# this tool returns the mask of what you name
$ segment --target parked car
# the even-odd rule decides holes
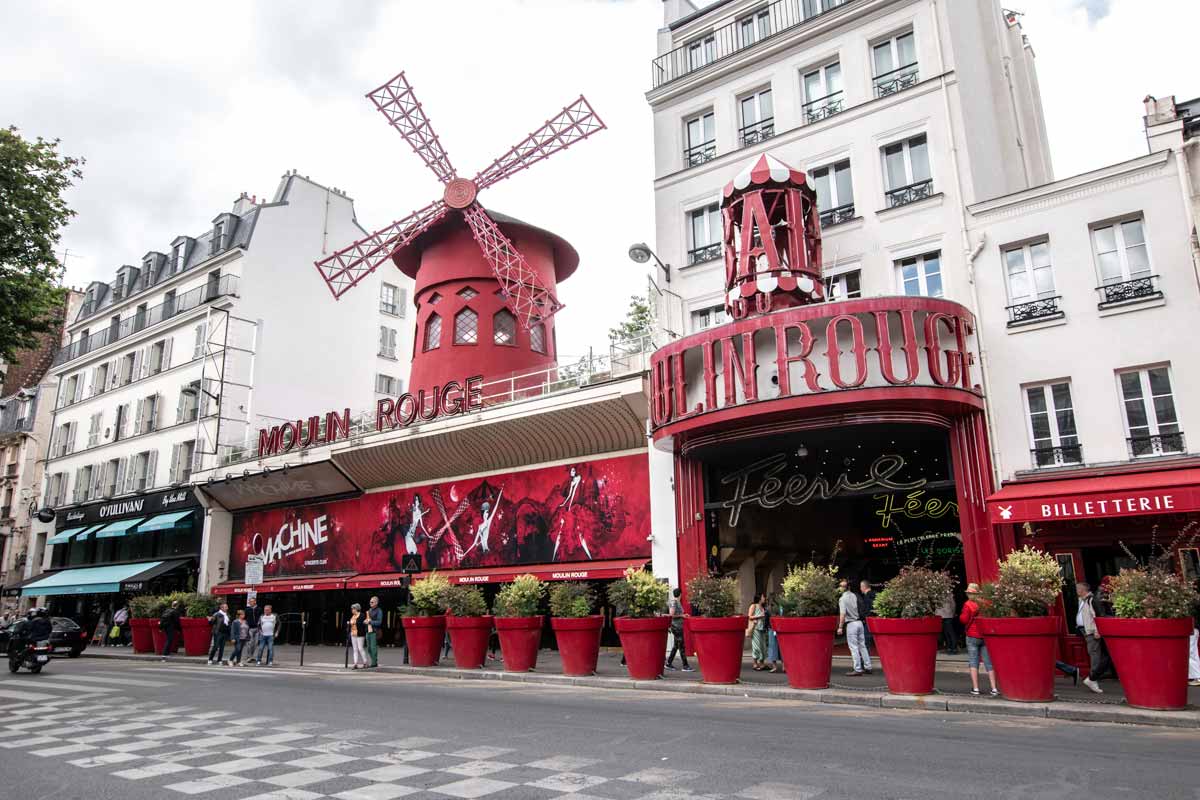
[[[65,655],[71,658],[77,658],[89,643],[89,635],[75,621],[64,617],[51,617],[52,631],[50,639],[53,655]],[[0,652],[7,652],[12,624],[0,628]]]

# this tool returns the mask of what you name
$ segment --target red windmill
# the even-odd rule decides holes
[[[556,282],[574,271],[578,258],[571,246],[554,235],[504,216],[499,223],[475,200],[480,191],[606,127],[582,95],[471,179],[459,177],[403,72],[366,95],[445,186],[442,198],[315,263],[336,299],[389,259],[416,281],[417,339],[410,383],[415,388],[435,385],[447,377],[461,378],[478,365],[487,365],[485,375],[530,368],[553,360],[548,344],[553,338],[548,321],[562,307],[555,295]],[[447,335],[454,344],[478,344],[475,354],[440,346]],[[485,336],[483,321],[493,319],[492,336]],[[509,235],[520,239],[529,259],[516,247]],[[472,238],[476,244],[467,253],[461,245]],[[526,346],[520,348],[514,318]],[[506,348],[503,353],[490,352],[493,345]],[[451,208],[460,213],[448,217]],[[480,285],[495,282],[496,288]]]

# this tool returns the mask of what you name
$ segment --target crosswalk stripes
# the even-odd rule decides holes
[[[158,688],[170,686],[170,682],[155,681],[142,678],[112,677],[110,673],[94,673],[90,672],[86,675],[72,674],[68,677],[71,681],[89,684],[96,684],[118,686],[134,686],[142,688]]]
[[[58,699],[58,696],[54,695],[31,691],[15,689],[0,689],[0,698],[12,699],[38,702]]]
[[[117,687],[102,685],[80,683],[68,680],[47,676],[40,676],[37,678],[29,681],[29,685],[36,685],[38,689],[56,691],[56,690],[87,694],[104,693],[116,691]]]

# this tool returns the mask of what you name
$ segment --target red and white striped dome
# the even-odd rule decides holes
[[[753,185],[760,185],[769,183],[784,184],[790,183],[801,186],[807,185],[806,174],[794,169],[768,154],[764,154],[755,161],[749,164],[735,176],[733,180],[723,188],[723,196],[728,198],[736,191],[742,191]]]

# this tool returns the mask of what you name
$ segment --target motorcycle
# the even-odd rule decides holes
[[[52,650],[49,640],[35,642],[30,642],[15,648],[9,653],[9,669],[11,673],[17,673],[23,665],[31,673],[36,674],[40,673],[42,669],[50,660]]]

